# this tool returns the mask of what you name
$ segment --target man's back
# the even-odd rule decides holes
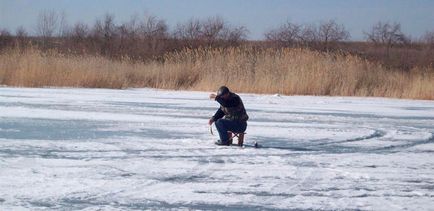
[[[223,111],[225,120],[226,119],[240,121],[247,121],[249,117],[248,116],[243,103],[241,99],[238,95],[234,93],[230,93],[228,98],[226,99],[220,98],[216,98],[216,102],[217,100],[221,106],[220,109]]]

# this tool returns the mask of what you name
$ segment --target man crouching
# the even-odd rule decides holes
[[[220,139],[215,143],[218,145],[230,145],[232,141],[228,135],[228,130],[237,133],[241,133],[245,131],[247,127],[248,116],[245,109],[242,101],[240,97],[236,94],[231,92],[226,86],[223,86],[218,89],[217,94],[210,94],[210,99],[217,101],[220,105],[220,107],[209,121],[208,124],[211,125],[215,122],[216,127],[218,131]]]

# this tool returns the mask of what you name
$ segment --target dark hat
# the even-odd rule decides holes
[[[230,92],[231,91],[227,88],[229,87],[223,86],[222,86],[218,89],[217,94],[217,96],[222,96]]]

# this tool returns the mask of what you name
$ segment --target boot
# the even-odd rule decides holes
[[[228,146],[231,144],[227,143],[223,143],[221,140],[217,140],[215,143],[216,145],[223,146]]]

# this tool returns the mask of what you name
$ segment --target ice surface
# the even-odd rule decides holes
[[[208,93],[146,89],[113,90],[101,89],[33,89],[0,87],[0,210],[25,210],[50,209],[67,210],[200,209],[263,209],[332,210],[336,209],[377,210],[428,210],[434,208],[434,102],[377,98],[291,96],[240,94],[250,117],[245,143],[259,142],[263,148],[216,147],[213,143],[218,137],[210,135],[207,122],[218,106],[216,102],[207,100]]]

